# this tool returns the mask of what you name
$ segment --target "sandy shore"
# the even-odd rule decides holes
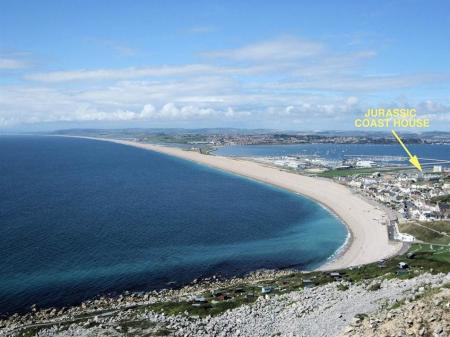
[[[304,176],[284,171],[251,161],[227,157],[206,155],[191,151],[187,151],[177,148],[120,140],[100,139],[104,140],[158,152],[206,165],[270,184],[298,193],[315,200],[331,210],[347,225],[350,235],[345,247],[335,257],[319,269],[328,270],[344,268],[374,262],[395,255],[401,248],[401,244],[388,241],[386,225],[387,215],[379,208],[369,203],[346,187],[330,180]]]

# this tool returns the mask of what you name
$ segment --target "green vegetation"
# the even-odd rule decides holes
[[[448,194],[446,195],[434,197],[430,199],[431,202],[436,204],[439,203],[445,203],[450,202],[450,194]]]
[[[361,319],[359,320],[363,320],[369,317],[368,316],[368,315],[364,313],[358,313],[360,314],[356,314],[355,317],[356,318]]]
[[[376,167],[372,168],[355,168],[339,169],[335,169],[327,171],[317,174],[317,176],[329,178],[342,177],[357,175],[365,176],[367,175],[371,175],[377,172],[382,172],[384,173],[401,171],[410,168],[402,168],[398,167],[394,168],[385,168]]]
[[[53,323],[48,323],[46,324],[41,324],[22,329],[18,332],[17,337],[31,337],[35,336],[42,330],[50,327],[54,325]],[[68,329],[71,323],[72,325],[73,321],[67,321],[69,322],[60,323],[59,326],[59,331],[63,331]]]
[[[235,296],[232,300],[220,301],[214,302],[214,296],[207,294],[208,303],[197,303],[195,306],[191,301],[169,302],[160,302],[151,305],[147,308],[155,312],[164,312],[165,314],[172,315],[181,314],[187,312],[189,315],[203,317],[209,315],[214,316],[226,311],[240,306],[244,304],[249,304],[254,302],[258,296],[256,295],[251,296],[247,295]]]
[[[323,177],[331,178],[338,177],[343,177],[355,175],[370,175],[378,171],[379,171],[379,169],[371,168],[349,168],[347,169],[336,169],[327,171],[317,174],[318,176]]]
[[[405,300],[403,299],[404,300],[397,301],[389,307],[390,310],[399,308],[405,304]]]
[[[242,305],[254,303],[261,296],[271,296],[296,291],[302,291],[306,287],[313,287],[323,285],[339,279],[345,281],[337,284],[337,289],[343,291],[349,288],[348,284],[366,282],[368,290],[376,291],[380,288],[382,279],[398,278],[403,279],[411,278],[425,272],[435,273],[450,273],[450,247],[432,244],[413,244],[406,254],[383,261],[362,266],[340,270],[338,275],[331,275],[327,272],[296,272],[275,277],[269,280],[250,282],[243,281],[239,284],[201,293],[191,294],[203,297],[194,302],[194,299],[177,301],[159,302],[148,305],[136,305],[127,309],[133,314],[128,320],[119,322],[122,331],[131,336],[139,334],[143,336],[163,336],[168,335],[172,332],[164,328],[160,329],[152,323],[141,318],[138,314],[150,311],[171,315],[184,314],[201,317],[218,315],[230,309],[236,308]],[[71,320],[60,323],[60,330],[66,329],[73,323],[85,322],[100,314],[106,316],[114,311],[105,309],[76,316]],[[20,337],[30,337],[36,335],[41,329],[48,328],[52,323],[35,326],[30,326],[22,329],[18,335]],[[408,267],[404,269],[399,268],[399,262],[406,262]],[[262,287],[268,288],[268,294],[263,294]],[[144,330],[148,331],[154,329],[146,335],[140,333]],[[404,303],[396,303],[393,307],[400,306]],[[98,324],[93,321],[90,326]],[[449,283],[442,287],[450,287]]]
[[[182,313],[187,312],[189,315],[203,317],[209,315],[213,316],[221,313],[229,309],[232,309],[241,305],[245,303],[252,303],[253,301],[244,302],[238,301],[234,301],[232,302],[222,302],[218,304],[214,305],[210,304],[202,304],[197,307],[192,306],[192,304],[188,302],[168,302],[156,304],[151,306],[150,309],[156,312],[159,311],[169,315],[173,315]]]
[[[446,247],[427,244],[413,244],[407,254],[394,257],[384,262],[381,266],[377,263],[370,264],[355,268],[351,268],[341,271],[350,282],[358,282],[362,280],[367,280],[382,276],[386,278],[411,278],[423,272],[439,273],[438,272],[446,273],[450,272],[450,247]],[[400,271],[397,265],[401,262],[406,262],[409,266],[407,270]]]
[[[417,239],[421,241],[429,243],[446,245],[450,244],[450,221],[435,221],[433,222],[425,222],[411,223],[411,222],[399,224],[399,230],[404,233],[407,233],[412,235]]]
[[[21,331],[18,335],[18,337],[32,337],[38,334],[38,332],[44,328],[45,327],[34,327],[36,328],[31,328]]]
[[[450,247],[438,246],[430,244],[415,244],[409,251],[409,253],[413,253],[415,256],[413,260],[426,267],[435,268],[434,271],[445,273],[450,273]]]
[[[338,283],[337,289],[341,291],[345,291],[349,289],[349,286],[345,284],[340,283],[339,285]]]
[[[159,143],[170,143],[187,144],[193,142],[205,142],[205,137],[200,135],[194,134],[173,134],[159,133],[154,134],[148,134],[142,137],[141,140],[146,142]]]
[[[155,336],[169,336],[172,332],[172,331],[168,329],[163,328],[158,330],[157,330],[154,335],[150,334],[149,333],[148,337]]]
[[[328,272],[312,272],[306,273],[294,272],[294,273],[277,277],[269,281],[261,281],[254,284],[243,284],[218,290],[214,293],[206,292],[200,295],[205,298],[206,302],[193,305],[193,301],[169,302],[159,302],[146,307],[153,311],[172,315],[185,313],[196,316],[218,315],[229,309],[235,308],[245,304],[253,303],[261,295],[261,287],[268,287],[272,289],[269,296],[295,291],[302,291],[306,284],[310,286],[317,286],[336,281]],[[414,244],[405,255],[394,257],[381,263],[374,263],[358,267],[341,270],[340,274],[343,280],[351,283],[355,283],[380,277],[389,278],[411,278],[425,272],[437,273],[441,272],[446,273],[450,272],[450,247],[446,247],[426,244]],[[228,300],[217,300],[217,293],[230,295]],[[369,288],[374,291],[380,288],[380,282],[372,284]],[[409,267],[403,270],[399,269],[399,262],[406,262]],[[345,290],[349,287],[342,283],[337,286],[339,290]]]

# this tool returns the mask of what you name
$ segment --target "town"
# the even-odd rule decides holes
[[[341,160],[332,160],[316,156],[296,155],[290,156],[251,158],[253,160],[294,172],[304,174],[332,179],[339,183],[347,186],[360,195],[384,207],[389,216],[386,223],[391,239],[408,242],[422,241],[410,234],[402,232],[404,228],[410,229],[411,227],[433,232],[438,236],[442,236],[444,240],[438,242],[450,245],[450,234],[446,231],[438,230],[432,226],[436,224],[443,226],[450,220],[450,170],[447,166],[437,164],[428,166],[421,172],[399,164],[403,158],[394,156],[348,156]]]

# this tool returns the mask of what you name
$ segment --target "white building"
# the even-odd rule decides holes
[[[366,160],[360,160],[356,162],[356,167],[365,168],[370,168],[374,166],[376,164],[372,161]]]

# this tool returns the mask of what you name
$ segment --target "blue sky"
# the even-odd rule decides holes
[[[431,118],[431,129],[448,130],[450,125],[450,4],[446,1],[124,1],[0,1],[0,128],[7,130],[71,127],[232,127],[314,130],[323,129],[353,129],[353,119],[372,107],[415,107],[420,116]]]

